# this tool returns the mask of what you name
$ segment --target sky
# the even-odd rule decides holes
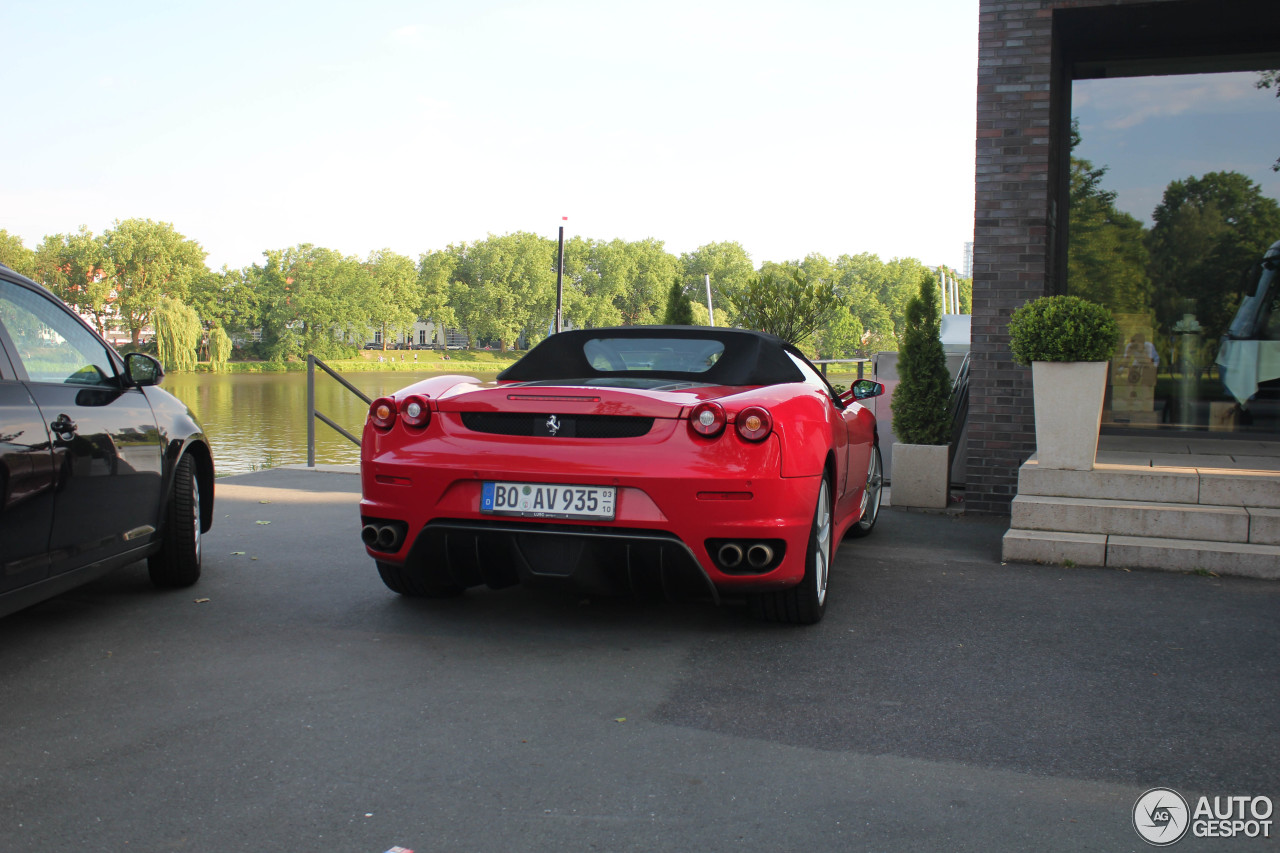
[[[1074,81],[1071,112],[1079,121],[1081,143],[1074,153],[1107,170],[1101,186],[1117,193],[1116,206],[1151,227],[1153,213],[1169,183],[1218,171],[1237,171],[1252,179],[1267,197],[1280,200],[1280,174],[1270,168],[1280,156],[1280,101],[1273,90],[1257,90],[1258,73],[1244,72]]]
[[[676,255],[715,241],[738,241],[756,263],[867,252],[962,267],[964,243],[973,239],[978,0],[789,0],[785,3],[648,0],[490,0],[394,2],[76,2],[9,0],[0,5],[7,132],[0,137],[0,227],[33,248],[46,236],[87,228],[96,234],[132,217],[166,221],[205,249],[211,269],[258,264],[264,251],[311,243],[361,257],[385,248],[410,256],[517,230],[607,240],[657,239]]]

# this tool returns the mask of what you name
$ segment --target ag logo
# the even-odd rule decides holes
[[[1143,840],[1155,846],[1166,846],[1174,844],[1186,834],[1190,821],[1190,814],[1185,799],[1175,791],[1165,788],[1154,788],[1147,791],[1138,798],[1133,809],[1133,826]]]

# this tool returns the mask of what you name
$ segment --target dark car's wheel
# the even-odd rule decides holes
[[[756,594],[748,599],[754,615],[765,620],[795,624],[816,624],[824,615],[831,558],[834,549],[830,481],[825,475],[821,482],[807,549],[804,577],[797,586],[785,590]]]
[[[179,461],[174,473],[174,486],[168,501],[160,550],[149,558],[148,567],[151,581],[158,586],[171,588],[186,587],[196,583],[201,573],[201,511],[199,483],[193,458],[185,454]]]
[[[397,566],[380,561],[376,561],[377,570],[385,585],[392,591],[407,597],[447,598],[461,595],[465,591],[462,587],[451,584],[436,582],[425,577],[422,572],[406,567]]]
[[[875,526],[881,504],[883,485],[883,466],[881,452],[878,446],[873,444],[866,485],[864,489],[861,514],[858,522],[850,527],[847,535],[854,538],[868,535]]]

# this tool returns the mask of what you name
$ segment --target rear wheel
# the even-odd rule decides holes
[[[831,557],[834,547],[829,477],[824,476],[821,482],[806,554],[805,572],[800,584],[788,589],[751,595],[749,605],[756,616],[765,620],[795,624],[816,624],[824,615]]]
[[[160,550],[148,559],[149,576],[156,586],[171,588],[185,587],[196,583],[201,573],[201,509],[199,483],[194,461],[189,455],[184,455],[175,467],[173,488],[168,501]]]
[[[406,567],[397,566],[376,560],[377,569],[382,580],[389,590],[407,597],[446,598],[460,596],[465,590],[460,586],[429,580],[420,571]]]
[[[881,452],[878,445],[873,445],[869,464],[867,480],[863,493],[862,510],[859,521],[849,528],[848,535],[855,538],[868,535],[875,525],[881,505],[883,486],[883,466]]]

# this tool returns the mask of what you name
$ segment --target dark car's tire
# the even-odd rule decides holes
[[[201,512],[199,482],[194,461],[189,455],[184,455],[175,467],[173,488],[168,500],[161,538],[161,549],[148,558],[149,575],[153,583],[159,587],[176,588],[191,586],[199,579],[201,572]]]
[[[420,572],[406,567],[395,566],[381,561],[375,561],[380,576],[387,588],[396,593],[408,597],[446,598],[460,596],[465,590],[460,586],[435,582],[428,579]]]
[[[883,465],[881,452],[878,445],[873,445],[865,490],[865,500],[860,520],[849,528],[847,535],[852,538],[858,538],[870,534],[876,523],[881,505],[883,489]]]
[[[748,602],[754,615],[763,620],[793,624],[816,624],[824,616],[831,559],[834,548],[834,531],[832,511],[830,480],[825,475],[821,482],[806,554],[804,576],[798,585],[785,590],[755,594],[749,597]]]

